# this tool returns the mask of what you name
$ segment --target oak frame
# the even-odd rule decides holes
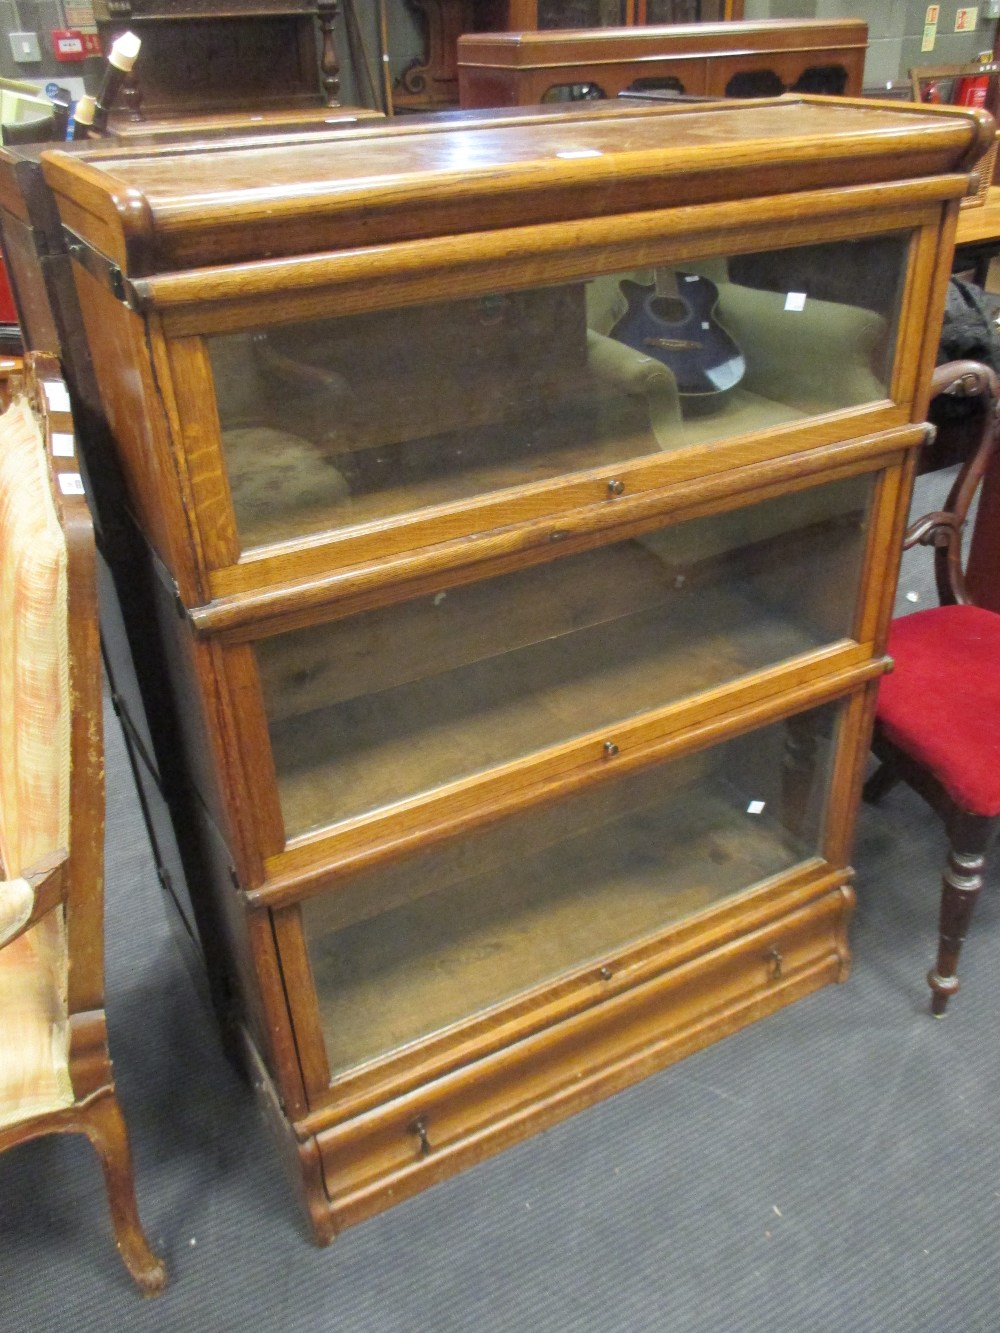
[[[596,160],[501,163],[488,187],[457,175],[344,189],[343,196],[282,200],[269,223],[256,199],[242,213],[224,189],[194,217],[161,195],[141,198],[115,154],[47,158],[46,169],[68,225],[121,269],[126,305],[77,262],[74,266],[96,363],[117,338],[127,353],[101,387],[157,576],[159,613],[175,695],[185,703],[188,730],[184,768],[205,798],[204,822],[218,827],[218,858],[200,891],[218,902],[249,1065],[287,1145],[318,1240],[820,985],[847,975],[851,837],[891,599],[880,572],[897,560],[914,454],[919,445],[955,221],[973,162],[992,132],[980,116],[893,109],[893,143],[870,128],[886,110],[798,98],[808,117],[858,116],[857,132],[831,166],[807,136],[782,141],[769,157],[758,140],[699,165],[687,150],[623,153],[615,166],[618,211],[602,216],[608,164]],[[627,465],[625,492],[609,502],[604,473],[516,492],[401,523],[381,523],[364,542],[323,536],[239,556],[202,337],[267,322],[422,302],[445,293],[568,280],[645,261],[773,248],[775,234],[786,243],[898,231],[911,235],[891,388],[883,401],[770,433]],[[661,523],[865,472],[878,476],[853,637],[640,718],[610,761],[596,733],[396,807],[391,814],[285,845],[252,646],[257,638],[547,560],[553,531],[566,531],[558,550],[585,550]],[[334,890],[345,875],[502,821],[517,812],[822,704],[840,701],[843,711],[821,854],[735,899],[614,955],[609,979],[584,967],[331,1082],[301,918],[303,901]],[[590,120],[556,115],[544,123],[582,136],[677,123],[675,111],[599,109]],[[345,133],[354,154],[419,150],[424,132],[406,127]],[[525,116],[505,123],[536,142],[541,119]],[[739,108],[750,118],[785,113],[771,103]],[[150,153],[158,181],[168,180],[167,151]],[[258,251],[267,233],[287,248],[265,260]],[[139,391],[131,398],[116,377],[137,370]],[[142,430],[128,426],[129,408],[142,404]],[[440,148],[449,132],[426,130]],[[492,133],[485,118],[469,132]]]

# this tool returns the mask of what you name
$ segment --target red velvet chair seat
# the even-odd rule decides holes
[[[979,816],[1000,815],[1000,615],[971,605],[947,605],[900,617],[893,622],[887,649],[896,662],[896,670],[881,680],[877,718],[886,738],[937,777],[959,807]]]

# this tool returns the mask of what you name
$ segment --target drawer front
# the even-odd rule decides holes
[[[295,840],[358,818],[391,819],[395,807],[536,756],[583,744],[598,734],[623,747],[634,728],[656,729],[655,717],[680,701],[722,689],[752,675],[825,652],[858,636],[859,595],[877,475],[866,473],[735,510],[671,526],[481,582],[446,588],[415,600],[261,640],[254,647],[286,839]]]
[[[603,274],[584,281],[483,294],[207,336],[203,342],[218,415],[218,438],[234,517],[236,546],[266,580],[268,548],[325,534],[333,566],[370,558],[370,551],[400,551],[601,500],[617,482],[631,492],[665,484],[674,454],[755,439],[761,456],[802,446],[803,432],[834,413],[870,413],[863,430],[889,424],[875,410],[893,396],[897,327],[913,234],[903,231]],[[188,450],[203,457],[207,418],[203,410],[190,421]],[[219,511],[207,494],[204,539],[210,552]],[[838,436],[859,433],[857,419]]]
[[[694,919],[729,914],[732,905],[756,889],[767,898],[810,865],[822,863],[844,705],[827,704],[667,763],[656,764],[510,818],[478,833],[333,884],[301,905],[301,929],[315,996],[315,1009],[333,1085],[342,1097],[351,1081],[403,1077],[415,1058],[434,1059],[476,1043],[496,1043],[505,1024],[553,1004],[558,1011],[595,1003],[595,977],[617,978],[664,956]]]
[[[831,890],[764,927],[545,1032],[317,1135],[334,1226],[352,1224],[628,1085],[825,984],[845,977],[848,961],[845,935],[853,894],[846,888]]]

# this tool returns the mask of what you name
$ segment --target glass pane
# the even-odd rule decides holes
[[[491,492],[757,431],[822,413],[881,400],[887,396],[908,238],[894,235],[596,277],[592,281],[211,337],[208,341],[237,526],[245,548],[324,529],[349,527]]]
[[[587,791],[477,835],[357,878],[303,904],[302,915],[331,1069],[334,1074],[372,1059],[637,942],[819,853],[839,708],[828,706],[735,739],[710,750]]]
[[[657,708],[851,635],[872,480],[870,474],[663,530],[434,596],[260,641],[256,646],[286,828],[289,837],[349,818]]]
[[[626,0],[538,0],[537,11],[537,25],[540,30],[557,29],[592,28],[623,25],[625,21]]]
[[[707,20],[715,20],[722,17],[721,11],[723,7],[722,0],[665,0],[647,0],[647,24],[692,23]]]

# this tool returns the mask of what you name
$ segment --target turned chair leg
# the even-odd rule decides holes
[[[105,1181],[116,1244],[124,1262],[143,1295],[151,1296],[161,1291],[166,1281],[165,1265],[152,1252],[145,1237],[139,1217],[136,1200],[133,1169],[125,1124],[115,1093],[110,1090],[95,1099],[87,1108],[82,1128],[100,1158]]]
[[[949,854],[944,874],[939,923],[939,943],[936,965],[927,976],[932,992],[931,1012],[936,1018],[944,1015],[950,998],[958,991],[957,965],[962,945],[965,939],[982,882],[985,855],[998,819],[961,813],[949,825]]]

